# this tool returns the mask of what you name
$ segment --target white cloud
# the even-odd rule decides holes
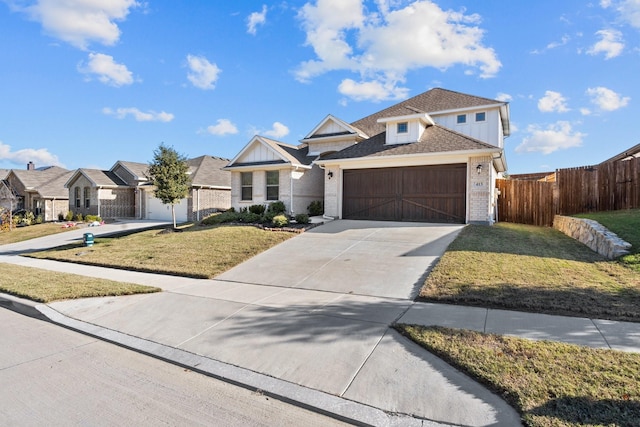
[[[169,122],[174,119],[174,115],[172,113],[150,111],[144,112],[135,107],[123,108],[117,108],[116,111],[106,107],[102,110],[105,115],[111,115],[119,119],[123,119],[131,115],[136,121],[143,122],[153,121],[160,122]]]
[[[206,131],[213,135],[222,136],[230,134],[237,134],[238,130],[236,126],[228,119],[218,119],[215,125],[211,125],[207,127]]]
[[[409,92],[409,88],[397,87],[394,82],[374,81],[362,82],[358,83],[351,79],[344,79],[339,85],[338,90],[340,93],[356,101],[362,101],[367,100],[376,102],[393,99],[394,100],[403,99],[407,97]]]
[[[479,27],[480,17],[474,14],[465,16],[464,12],[445,11],[430,0],[416,0],[403,7],[400,2],[377,1],[378,11],[370,12],[363,5],[363,0],[318,0],[314,3],[306,3],[299,12],[299,18],[306,33],[306,45],[313,47],[317,58],[301,63],[295,71],[295,77],[303,83],[331,70],[347,70],[360,74],[360,83],[348,78],[342,82],[344,94],[354,93],[355,99],[372,99],[362,96],[362,92],[370,92],[375,85],[377,94],[387,93],[388,99],[393,99],[407,89],[394,87],[404,82],[406,73],[411,70],[429,67],[444,69],[460,64],[475,72],[479,71],[481,78],[493,77],[502,66],[494,50],[483,45],[484,30]]]
[[[289,134],[289,128],[283,124],[279,122],[274,122],[272,129],[264,132],[264,135],[275,139],[282,138],[287,135]]]
[[[622,34],[620,31],[611,29],[605,29],[594,33],[602,39],[595,44],[586,52],[591,55],[597,55],[601,53],[605,54],[605,59],[610,59],[619,56],[622,52],[624,48],[624,44],[622,40]]]
[[[588,88],[586,92],[591,98],[591,102],[601,110],[606,111],[614,111],[627,106],[630,100],[630,97],[624,97],[610,89],[603,87],[597,87],[593,88]]]
[[[560,41],[557,41],[549,43],[545,48],[550,50],[566,45],[571,39],[568,35],[563,35],[565,36],[562,36]]]
[[[204,56],[187,55],[187,60],[190,71],[187,76],[188,80],[197,88],[205,90],[211,90],[215,88],[215,84],[221,71],[214,62],[212,65]]]
[[[47,34],[64,41],[80,49],[87,49],[90,42],[94,41],[104,45],[113,45],[119,40],[121,32],[115,21],[124,21],[131,9],[140,5],[134,0],[37,0],[28,6],[23,6],[16,2],[11,3],[12,9],[26,13],[30,19],[40,23]]]
[[[542,112],[557,112],[561,113],[570,111],[566,104],[566,99],[561,93],[553,91],[546,91],[545,96],[538,101],[538,109]]]
[[[640,1],[636,0],[622,0],[618,1],[606,0],[602,0],[600,4],[603,8],[607,8],[613,6],[619,14],[620,18],[632,26],[636,28],[640,28]]]
[[[87,65],[81,63],[78,67],[78,70],[82,73],[89,75],[93,74],[96,75],[99,81],[105,84],[117,87],[132,84],[134,80],[132,74],[124,64],[117,64],[112,56],[99,53],[90,53]]]
[[[501,93],[498,93],[495,99],[499,101],[505,102],[509,102],[514,98],[510,95],[505,93],[499,92]]]
[[[57,166],[64,167],[56,155],[52,154],[45,148],[36,149],[30,148],[13,151],[10,146],[0,141],[0,160],[5,160],[12,163],[26,167],[26,164],[31,161],[38,166]]]
[[[571,124],[566,121],[558,121],[554,124],[552,124],[543,129],[537,125],[530,125],[527,129],[529,136],[525,137],[520,145],[514,150],[519,153],[526,152],[540,152],[546,155],[554,152],[558,150],[573,148],[582,146],[582,141],[586,134],[579,132],[573,130]]]
[[[255,35],[257,31],[257,27],[265,24],[266,22],[267,6],[263,4],[261,12],[255,12],[251,13],[247,19],[247,33]]]

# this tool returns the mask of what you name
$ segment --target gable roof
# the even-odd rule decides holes
[[[148,176],[146,176],[149,166],[149,165],[145,163],[134,162],[128,161],[124,161],[118,160],[110,170],[110,171],[114,171],[119,165],[123,167],[130,173],[134,176],[137,181],[146,181]]]
[[[52,166],[34,170],[14,169],[10,170],[6,177],[13,175],[21,182],[25,189],[35,191],[43,185],[69,172],[68,170],[57,166]]]
[[[69,178],[73,175],[74,171],[69,171],[55,178],[50,181],[43,184],[37,188],[37,191],[40,196],[45,199],[69,199],[69,194],[67,188],[65,188],[65,184]]]
[[[624,160],[628,160],[640,157],[640,144],[638,144],[600,163],[603,164]]]
[[[191,174],[191,185],[197,187],[212,187],[231,188],[231,173],[222,169],[229,163],[228,159],[204,155],[187,161]]]
[[[367,137],[367,135],[359,129],[334,116],[329,114],[317,125],[315,126],[313,130],[306,135],[301,141],[317,138],[330,137],[345,135],[356,135],[363,139]],[[339,132],[325,133],[318,133],[322,128],[330,122],[334,123],[343,130]]]
[[[493,106],[506,108],[507,104],[506,102],[475,96],[440,88],[435,88],[413,97],[354,122],[351,125],[363,131],[371,137],[385,131],[386,128],[384,123],[378,123],[378,119],[410,115],[418,113],[434,114],[439,112],[452,111],[477,107]],[[509,134],[508,118],[503,116],[503,125],[505,136]],[[507,110],[503,114],[508,115]]]
[[[393,156],[401,156],[423,154],[430,154],[461,151],[501,152],[502,150],[490,144],[485,143],[436,124],[427,127],[419,141],[410,143],[386,145],[386,132],[380,133],[373,137],[327,156],[315,162],[320,163],[328,162],[332,160],[341,160],[359,158],[371,158]]]
[[[306,144],[295,146],[288,144],[262,136],[256,135],[251,140],[228,164],[225,169],[229,170],[237,167],[241,167],[272,164],[290,164],[293,166],[309,167],[315,158],[308,156],[308,145]],[[251,162],[238,162],[244,154],[249,152],[254,148],[256,144],[261,144],[271,151],[278,160],[261,161]]]
[[[64,185],[67,189],[76,180],[81,176],[83,176],[90,181],[93,187],[116,187],[127,186],[127,184],[114,173],[111,171],[92,169],[87,169],[81,168],[72,173],[71,175]]]

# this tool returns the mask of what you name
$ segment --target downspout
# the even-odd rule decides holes
[[[296,169],[297,171],[297,167],[291,171],[290,174],[290,215],[292,216],[294,215],[293,208],[293,200],[294,202],[293,193],[293,173]]]
[[[98,207],[97,211],[98,217],[102,218],[101,215],[101,206],[100,199],[101,201],[100,194],[101,187],[97,187],[97,207]]]
[[[200,220],[200,191],[202,187],[200,187],[196,189],[196,197],[197,201],[196,210],[197,208],[196,215],[196,221],[199,222]]]

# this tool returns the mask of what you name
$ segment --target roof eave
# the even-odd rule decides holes
[[[367,162],[375,160],[391,159],[393,160],[418,158],[421,157],[434,157],[457,156],[466,156],[494,154],[498,153],[502,156],[503,150],[496,147],[495,149],[490,148],[482,149],[437,152],[433,153],[421,153],[381,156],[372,156],[358,157],[342,159],[317,160],[313,163],[324,166],[328,166],[339,165],[345,163],[350,163]]]

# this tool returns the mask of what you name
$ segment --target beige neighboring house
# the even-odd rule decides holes
[[[41,215],[44,221],[51,221],[58,220],[60,214],[64,215],[68,212],[69,196],[64,184],[73,172],[57,166],[37,168],[30,161],[26,170],[11,169],[5,179],[6,184],[16,196],[17,200],[14,210],[24,210],[33,212],[36,216]]]
[[[257,136],[251,140],[226,168],[232,172],[232,206],[236,208],[268,203],[276,198],[283,201],[292,214],[305,213],[305,203],[311,199],[324,200],[325,215],[335,218],[355,219],[490,224],[494,222],[497,192],[494,182],[507,168],[504,152],[504,138],[510,134],[509,104],[505,102],[436,88],[350,123],[329,114],[295,146]]]
[[[133,218],[172,221],[171,206],[163,204],[154,194],[154,189],[147,175],[148,164],[128,161],[117,161],[110,170],[78,169],[66,184],[69,200],[69,209],[78,213],[97,215],[103,218]],[[189,195],[175,206],[176,220],[180,222],[197,221],[214,212],[228,209],[230,205],[230,173],[222,170],[229,160],[205,155],[187,161],[192,182]]]

